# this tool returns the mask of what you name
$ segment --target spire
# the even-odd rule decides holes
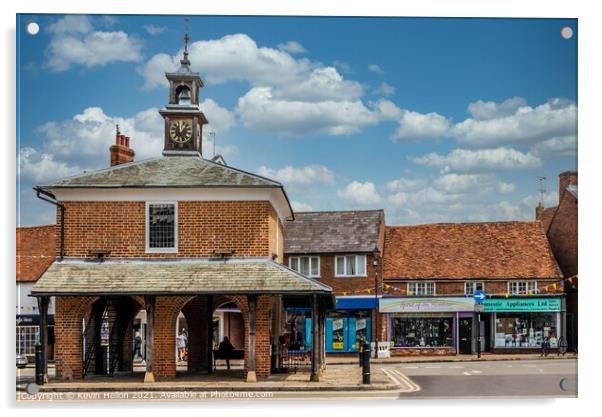
[[[185,43],[185,47],[183,57],[183,59],[179,61],[182,65],[187,67],[191,64],[188,58],[188,44],[191,39],[188,32],[189,32],[188,23],[188,18],[186,18],[185,21],[185,34],[183,38],[183,39]]]

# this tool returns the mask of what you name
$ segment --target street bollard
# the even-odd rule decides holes
[[[358,344],[358,348],[359,366],[360,368],[363,367],[363,342],[360,341]]]
[[[43,350],[41,344],[35,344],[35,379],[37,385],[44,385],[44,377],[43,354]]]
[[[362,383],[365,384],[370,384],[370,364],[371,348],[369,343],[365,342],[363,346],[363,356]]]

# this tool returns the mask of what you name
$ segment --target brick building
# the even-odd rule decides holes
[[[567,306],[567,338],[570,350],[577,350],[578,334],[577,318],[578,314],[578,191],[578,173],[574,171],[567,171],[559,174],[559,205],[545,209],[541,203],[536,209],[536,219],[542,222],[555,257],[566,279],[564,285],[567,296],[566,302]]]
[[[383,340],[383,324],[377,315],[377,296],[382,293],[381,268],[384,242],[385,220],[383,210],[369,210],[365,211],[332,211],[295,213],[295,220],[285,222],[285,262],[289,267],[331,287],[336,297],[336,307],[326,314],[326,353],[345,353],[358,351],[358,343],[363,337],[368,341]],[[290,311],[291,316],[299,313]],[[382,333],[376,333],[380,327]]]
[[[387,339],[392,343],[392,355],[468,354],[476,351],[475,339],[480,331],[482,350],[501,352],[539,348],[546,336],[555,347],[564,333],[564,304],[563,289],[559,282],[563,277],[551,251],[541,221],[531,222],[509,222],[417,225],[387,227],[385,235],[384,268],[384,294],[380,302],[380,312],[385,314],[387,319]],[[486,295],[483,314],[476,316],[473,295],[475,291],[483,291]]]
[[[280,183],[202,158],[202,126],[208,122],[199,106],[202,81],[198,74],[191,72],[186,46],[177,72],[166,74],[169,84],[169,102],[160,112],[165,121],[163,157],[136,162],[129,138],[117,131],[115,143],[110,149],[110,168],[74,176],[36,187],[39,197],[57,206],[57,223],[60,231],[56,249],[57,259],[34,285],[32,292],[39,299],[41,319],[41,340],[46,339],[48,299],[56,297],[55,321],[56,331],[55,359],[57,379],[81,378],[91,374],[133,373],[133,321],[140,311],[145,311],[146,382],[176,376],[175,340],[178,317],[182,312],[188,325],[188,372],[212,372],[213,324],[214,311],[233,306],[242,314],[244,366],[247,381],[268,376],[277,360],[283,329],[282,310],[291,306],[304,306],[311,310],[310,337],[316,349],[311,350],[311,379],[317,381],[325,364],[322,339],[325,310],[333,305],[331,288],[283,266],[283,222],[294,218],[287,196]]]
[[[36,299],[30,296],[33,285],[54,261],[56,254],[56,225],[45,225],[44,226],[20,227],[16,229],[16,297],[17,302],[16,309],[16,352],[27,355],[31,362],[33,358],[35,345],[39,337],[40,316]],[[48,340],[49,358],[53,358],[54,334],[54,303],[52,298],[49,303],[48,314]]]

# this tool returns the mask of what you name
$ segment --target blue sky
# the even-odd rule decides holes
[[[576,167],[577,55],[577,21],[573,19],[492,19],[190,16],[191,64],[207,82],[201,96],[203,109],[217,138],[217,147],[230,165],[282,181],[296,210],[320,210],[385,208],[388,224],[532,219],[539,198],[537,176],[546,176],[546,206],[557,201],[557,174]],[[130,135],[138,160],[161,155],[163,124],[157,111],[168,101],[164,72],[176,67],[183,48],[184,16],[106,16],[18,15],[17,28],[19,203],[19,225],[43,224],[54,221],[52,207],[35,199],[31,187],[60,177],[107,166],[115,122],[121,123],[123,133]],[[36,36],[27,35],[25,25],[34,20],[42,28]],[[560,33],[563,27],[572,27],[574,35],[566,40]],[[212,147],[206,139],[204,157],[212,157]]]

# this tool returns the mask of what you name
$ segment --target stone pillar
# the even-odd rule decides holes
[[[39,341],[42,347],[42,353],[43,361],[42,365],[44,374],[43,382],[46,383],[48,382],[48,319],[47,321],[49,298],[46,296],[37,298],[40,317],[39,334]]]
[[[319,382],[318,368],[319,356],[319,324],[318,326],[319,320],[318,316],[319,311],[317,295],[313,293],[312,298],[312,349],[311,368],[311,372],[310,381],[315,382]]]
[[[256,348],[255,344],[256,340],[255,338],[256,330],[256,313],[257,295],[247,295],[248,307],[248,322],[248,350],[247,373],[247,382],[256,382],[257,380],[255,368],[256,362]]]
[[[145,305],[147,317],[146,336],[146,342],[145,346],[146,352],[146,371],[144,379],[145,384],[155,382],[153,371],[153,357],[154,335],[155,309],[155,296],[145,296]]]

